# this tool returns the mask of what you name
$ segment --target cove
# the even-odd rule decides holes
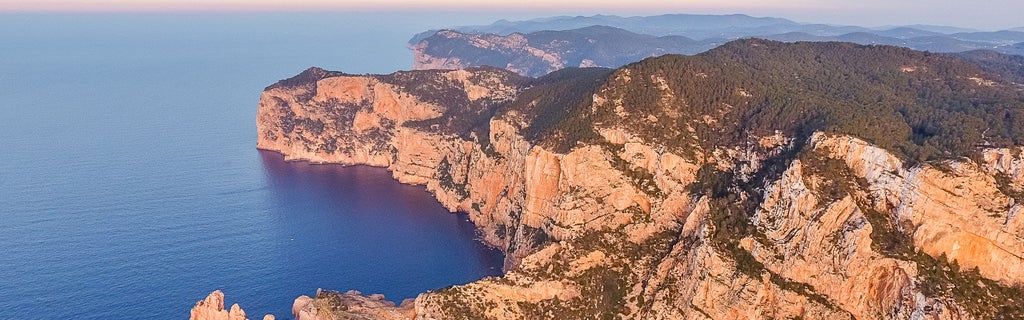
[[[311,295],[318,288],[341,290],[356,289],[368,294],[380,292],[396,303],[407,298],[413,298],[419,293],[453,284],[463,284],[488,276],[500,276],[504,256],[500,252],[476,240],[476,229],[465,214],[448,212],[423,187],[398,183],[386,169],[364,166],[347,167],[333,164],[312,164],[308,162],[286,162],[280,154],[269,151],[259,151],[269,186],[274,194],[274,211],[280,214],[274,217],[280,230],[288,230],[280,238],[289,237],[282,251],[283,259],[298,272],[324,272],[334,276],[303,279],[305,283],[295,283]],[[332,233],[338,236],[319,236]]]

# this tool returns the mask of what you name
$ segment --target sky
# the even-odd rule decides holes
[[[463,0],[0,0],[0,12],[119,12],[210,11],[221,12],[244,11],[372,11],[458,12],[495,14],[507,13],[514,18],[529,16],[613,14],[620,15],[647,15],[671,13],[724,14],[741,13],[756,16],[769,16],[786,18],[800,22],[872,26],[927,24],[956,26],[988,30],[997,30],[1024,26],[1024,20],[1020,16],[1024,11],[1024,0],[978,0],[970,1],[956,0],[779,0],[775,1],[741,0],[724,1],[718,0]]]

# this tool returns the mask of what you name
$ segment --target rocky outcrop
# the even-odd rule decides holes
[[[206,299],[198,301],[191,311],[190,320],[248,320],[246,313],[242,310],[238,304],[233,304],[229,310],[224,310],[224,294],[220,290],[216,290],[209,295]],[[267,314],[263,318],[263,320],[274,320],[275,316]]]
[[[318,290],[316,297],[300,296],[294,301],[292,312],[296,320],[368,319],[395,320],[404,320],[413,318],[415,315],[412,304],[412,299],[399,306],[386,300],[383,295],[377,295],[363,296],[359,291],[351,291],[344,293],[330,291]]]
[[[993,175],[1003,174],[1012,182],[1018,184],[1024,184],[1024,148],[1009,149],[1007,148],[994,148],[983,151],[983,157],[982,168],[987,173]]]
[[[259,148],[281,152],[289,159],[388,167],[400,182],[425,185],[449,210],[467,212],[480,231],[482,240],[506,252],[506,276],[430,291],[398,306],[377,296],[321,291],[315,296],[296,299],[293,312],[299,319],[396,318],[441,319],[591,318],[601,316],[637,319],[725,319],[748,318],[856,319],[982,319],[1021,316],[1024,275],[1024,235],[1021,231],[1021,171],[1024,155],[1019,148],[981,149],[979,160],[961,159],[907,165],[896,153],[849,135],[819,132],[803,137],[776,132],[748,138],[738,145],[708,145],[703,141],[678,147],[651,138],[649,129],[621,119],[643,119],[651,126],[677,120],[686,125],[679,136],[698,136],[703,128],[723,125],[712,117],[689,118],[670,112],[678,92],[669,85],[651,87],[663,96],[652,105],[633,109],[608,86],[592,95],[583,112],[613,111],[617,118],[592,123],[593,139],[564,148],[529,136],[544,119],[544,101],[528,91],[551,80],[528,81],[498,69],[436,70],[381,76],[352,76],[313,69],[265,90],[258,109]],[[627,85],[636,74],[625,70],[612,75],[608,85]],[[740,100],[756,97],[743,89],[735,89]],[[569,130],[552,130],[548,136],[571,135]],[[656,84],[675,80],[651,77]]]
[[[819,135],[815,140],[820,147],[827,148],[832,156],[845,161],[856,177],[866,182],[873,209],[891,214],[893,219],[910,234],[915,247],[934,257],[944,256],[966,268],[977,268],[983,277],[1014,285],[1024,285],[1024,233],[1018,228],[1021,224],[1016,214],[1020,209],[1014,198],[1001,191],[995,177],[973,161],[949,162],[944,170],[929,166],[905,169],[901,161],[885,151],[854,138],[826,139]],[[1001,169],[987,170],[997,174],[1015,170],[1013,162],[1020,162],[1020,153],[1002,159],[1010,163]],[[996,154],[1006,154],[997,150],[986,150],[983,154],[990,159]],[[996,167],[995,162],[988,167]]]

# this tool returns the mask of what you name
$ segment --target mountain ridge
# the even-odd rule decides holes
[[[490,33],[505,36],[515,33],[529,33],[548,30],[562,30],[577,29],[595,25],[601,25],[615,27],[633,32],[658,36],[671,35],[685,35],[679,34],[678,30],[701,29],[714,29],[723,25],[736,28],[743,27],[748,28],[795,24],[797,23],[787,19],[767,17],[754,17],[742,14],[719,15],[671,14],[652,16],[638,16],[624,17],[613,15],[575,16],[560,16],[517,21],[500,20],[490,25],[466,26],[453,26],[445,29],[468,33]],[[440,30],[430,30],[413,36],[407,43],[414,44]],[[650,25],[656,25],[653,32]]]
[[[802,24],[786,20],[777,20],[739,15],[720,16],[708,15],[664,15],[645,17],[594,16],[590,17],[558,17],[517,22],[507,22],[488,26],[456,27],[418,34],[409,41],[408,47],[414,51],[414,69],[454,69],[483,65],[489,65],[511,69],[527,76],[537,76],[561,68],[595,66],[615,68],[648,57],[663,54],[696,54],[713,48],[732,40],[750,37],[792,42],[801,41],[835,41],[900,46],[918,50],[951,53],[979,50],[993,50],[1009,54],[1024,54],[1024,32],[1011,30],[991,31],[979,31],[959,28],[931,26],[903,26],[879,28],[817,24]],[[580,40],[580,34],[599,26],[606,31],[605,37],[593,36]],[[595,41],[610,49],[598,53],[593,51]],[[544,34],[543,39],[531,39],[530,35]],[[659,36],[662,41],[649,41],[652,36]],[[669,36],[683,37],[669,40]]]

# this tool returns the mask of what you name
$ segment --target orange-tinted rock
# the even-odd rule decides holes
[[[322,320],[355,319],[407,320],[413,318],[414,314],[411,305],[405,304],[398,306],[391,302],[386,300],[383,295],[375,295],[365,296],[357,291],[351,291],[344,293],[322,290],[318,290],[316,297],[301,296],[295,300],[292,311],[296,320]]]
[[[224,310],[224,294],[219,289],[210,294],[207,298],[196,303],[190,313],[190,320],[248,320],[244,311],[238,304],[233,304],[229,310]],[[274,320],[274,315],[267,315],[262,319],[267,320]]]
[[[750,176],[771,153],[784,149],[793,139],[782,135],[751,137],[751,144],[770,150],[760,153],[742,149],[694,150],[691,156],[640,140],[634,128],[599,128],[598,133],[616,147],[581,145],[563,154],[528,142],[520,132],[526,125],[520,113],[491,119],[486,147],[478,136],[447,133],[440,127],[386,126],[443,115],[448,106],[431,104],[408,88],[392,85],[372,76],[337,76],[318,80],[315,85],[270,88],[261,97],[258,147],[284,153],[288,159],[387,167],[400,182],[425,185],[447,209],[467,212],[486,242],[507,252],[507,275],[426,293],[399,307],[378,297],[355,293],[327,293],[295,299],[292,312],[299,319],[325,319],[341,303],[350,315],[384,318],[542,318],[567,306],[604,306],[596,297],[622,297],[615,309],[585,309],[592,312],[637,319],[733,319],[737,318],[870,319],[970,319],[955,299],[924,295],[916,262],[892,257],[875,250],[867,211],[877,212],[908,235],[913,248],[936,258],[943,255],[965,267],[977,267],[982,276],[1007,285],[1020,284],[1024,276],[1024,218],[1019,214],[1023,206],[1001,192],[994,175],[1005,174],[1020,188],[1021,154],[1017,149],[986,150],[984,163],[952,162],[946,172],[928,166],[908,168],[894,155],[859,139],[838,135],[814,134],[807,150],[839,161],[853,175],[840,182],[855,185],[852,191],[835,194],[827,189],[836,179],[818,174],[811,164],[796,159],[766,183],[749,217],[754,234],[735,241],[762,270],[752,270],[712,240],[721,207],[706,196],[690,193],[702,165]],[[467,101],[512,98],[518,89],[482,71],[429,71],[451,83]],[[332,123],[326,120],[349,117],[352,122]],[[651,181],[641,185],[643,174],[649,174]],[[333,138],[338,148],[324,148]],[[383,133],[369,140],[369,132]],[[605,295],[605,288],[620,290]]]
[[[873,197],[881,200],[876,209],[889,213],[902,224],[907,223],[912,226],[914,245],[935,258],[943,255],[967,268],[977,267],[983,276],[1012,285],[1024,285],[1024,235],[1013,221],[1016,217],[1014,201],[999,190],[993,177],[971,162],[952,163],[950,172],[943,172],[931,167],[905,168],[895,156],[856,138],[818,135],[816,139],[819,148],[824,148],[847,163],[856,174],[870,184]],[[1008,167],[994,171],[1013,170]]]

